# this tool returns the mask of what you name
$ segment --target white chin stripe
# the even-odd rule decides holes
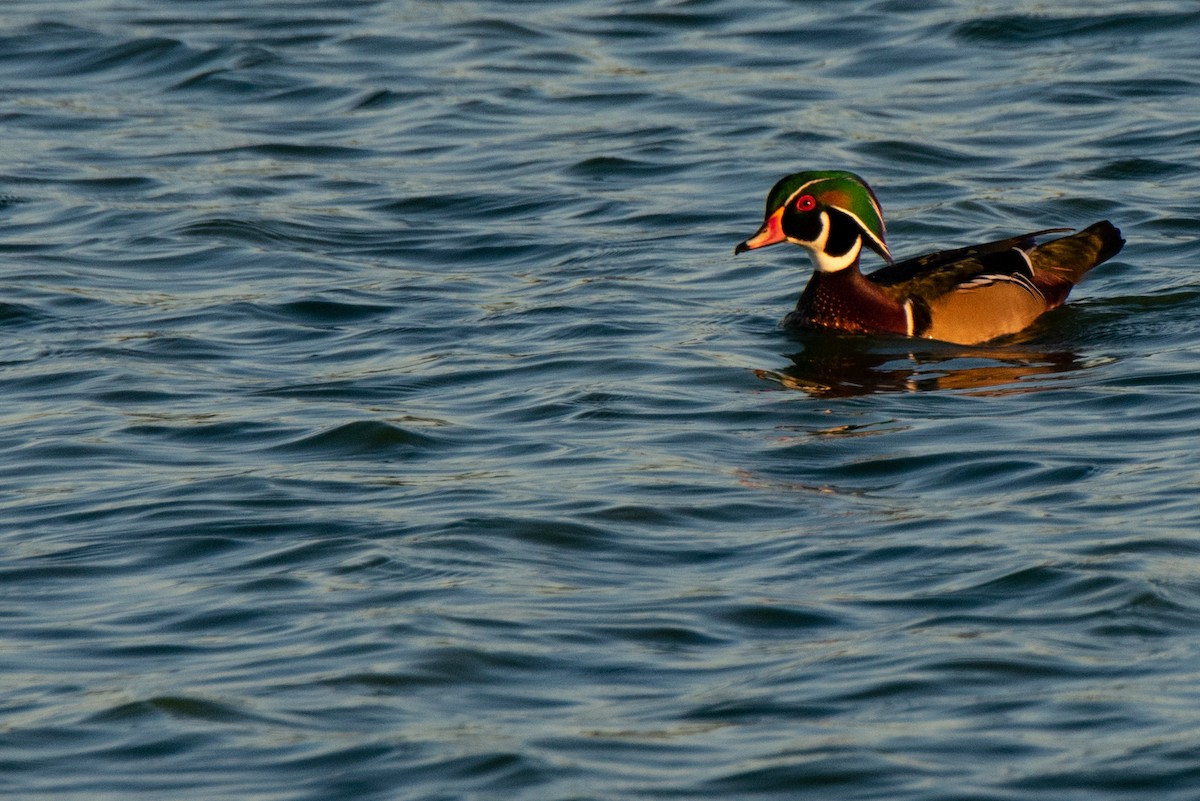
[[[830,255],[823,250],[829,240],[829,212],[821,211],[821,235],[811,242],[795,242],[806,247],[812,255],[812,262],[820,272],[836,272],[844,270],[858,260],[858,253],[863,247],[863,236],[854,236],[854,242],[848,251],[839,255]]]
[[[862,240],[860,235],[846,253],[838,256],[828,255],[823,249],[813,248],[811,251],[814,263],[819,271],[829,273],[846,269],[853,265],[858,259],[862,244]],[[816,244],[823,246],[826,237],[824,235],[821,242]]]
[[[789,240],[804,247],[809,250],[817,270],[826,273],[836,272],[847,268],[854,264],[858,257],[862,246],[862,235],[857,236],[854,243],[846,253],[839,256],[831,256],[824,251],[830,232],[830,219],[827,211],[822,211],[820,217],[822,224],[821,232],[815,241],[807,242],[794,239]]]

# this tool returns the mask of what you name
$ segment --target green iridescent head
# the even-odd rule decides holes
[[[755,236],[739,245],[735,253],[789,240],[812,251],[819,270],[827,271],[841,269],[855,262],[863,243],[890,263],[891,257],[886,242],[886,230],[880,205],[872,190],[859,176],[846,171],[806,171],[787,176],[777,182],[768,194],[763,225]]]

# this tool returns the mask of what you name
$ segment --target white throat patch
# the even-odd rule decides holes
[[[859,256],[862,244],[862,235],[857,236],[854,243],[846,253],[839,256],[831,256],[824,251],[831,230],[829,214],[825,211],[821,211],[820,216],[822,223],[821,233],[814,242],[806,242],[795,240],[790,240],[808,249],[818,272],[831,273],[845,269],[853,265]]]

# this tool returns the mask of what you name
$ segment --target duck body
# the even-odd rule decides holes
[[[1063,304],[1073,286],[1092,268],[1115,255],[1125,243],[1117,229],[1106,220],[1075,233],[1038,244],[1036,238],[1071,229],[1047,229],[970,247],[941,251],[894,263],[886,244],[882,212],[871,188],[851,172],[831,171],[797,173],[778,182],[768,197],[766,218],[758,233],[735,248],[735,254],[788,240],[809,250],[816,268],[794,311],[784,319],[784,326],[856,333],[886,333],[941,340],[961,344],[976,344],[1023,330],[1045,312]],[[863,244],[886,259],[888,265],[868,275],[861,273],[859,259]]]

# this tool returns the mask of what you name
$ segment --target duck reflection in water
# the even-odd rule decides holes
[[[935,390],[957,390],[990,395],[1032,392],[1047,388],[1047,382],[1034,379],[1072,372],[1088,367],[1075,352],[1060,350],[1042,350],[1015,343],[1006,346],[967,347],[932,341],[915,342],[908,338],[884,338],[871,336],[797,332],[792,335],[804,347],[789,357],[793,363],[778,370],[756,370],[757,377],[817,396],[828,397],[847,397],[889,392],[911,392]]]

